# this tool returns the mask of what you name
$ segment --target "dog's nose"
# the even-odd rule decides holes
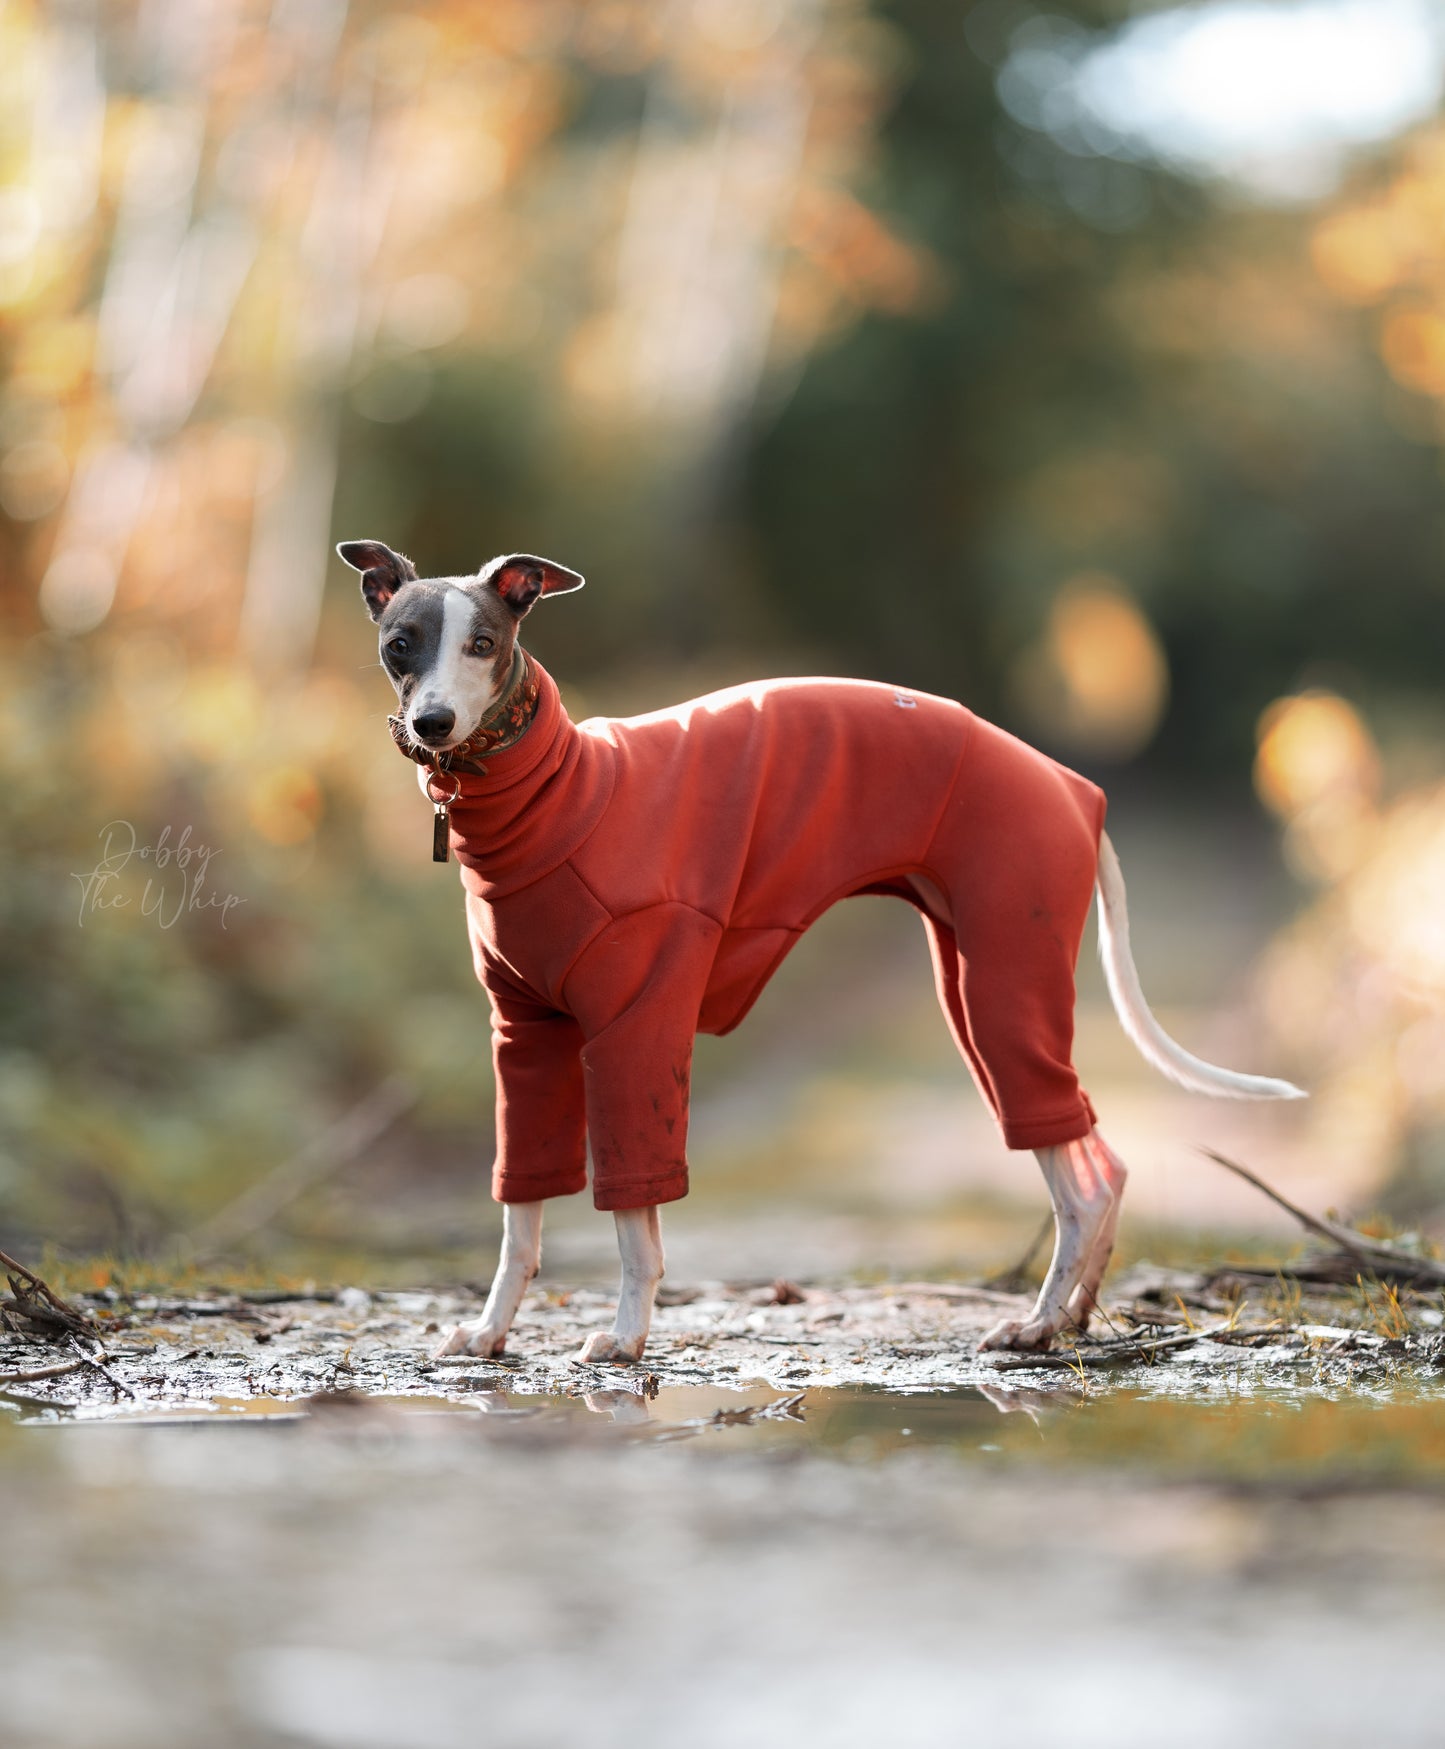
[[[413,718],[413,730],[418,737],[425,740],[434,740],[443,738],[452,732],[455,721],[454,712],[441,708],[431,708]]]

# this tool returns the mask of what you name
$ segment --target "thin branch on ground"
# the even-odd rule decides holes
[[[0,1386],[38,1382],[44,1380],[69,1374],[80,1370],[86,1363],[82,1358],[53,1365],[26,1370],[0,1373]]]
[[[1105,1343],[1087,1348],[1075,1348],[1066,1352],[1006,1353],[989,1352],[988,1358],[998,1370],[1022,1370],[1034,1367],[1056,1370],[1094,1369],[1139,1361],[1149,1363],[1161,1352],[1184,1347],[1219,1336],[1230,1329],[1228,1321],[1176,1335]]]
[[[138,1396],[132,1387],[117,1377],[94,1355],[85,1353],[76,1339],[72,1336],[68,1341],[82,1363],[99,1373],[112,1387],[117,1393],[123,1392],[134,1399]]]
[[[1383,1279],[1402,1280],[1411,1285],[1445,1285],[1445,1266],[1359,1233],[1354,1229],[1314,1215],[1296,1205],[1251,1170],[1207,1147],[1200,1150],[1205,1156],[1247,1182],[1297,1220],[1305,1229],[1330,1242],[1354,1261],[1356,1269],[1364,1269]],[[1303,1279],[1336,1281],[1341,1260],[1327,1256],[1306,1261],[1304,1265],[1281,1272]],[[1220,1272],[1242,1275],[1256,1272],[1240,1269]]]
[[[38,1335],[52,1340],[81,1333],[98,1340],[98,1331],[90,1318],[59,1296],[41,1276],[0,1250],[0,1267],[4,1268],[12,1296],[0,1300],[0,1327],[22,1334]]]

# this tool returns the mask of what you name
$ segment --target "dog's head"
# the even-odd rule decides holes
[[[416,741],[439,753],[464,741],[502,694],[509,676],[519,624],[540,597],[582,588],[583,576],[547,559],[525,554],[502,555],[484,564],[476,576],[421,580],[410,560],[377,541],[341,542],[336,550],[347,564],[362,573],[361,590],[371,617],[378,624],[381,663],[398,694],[406,727]]]

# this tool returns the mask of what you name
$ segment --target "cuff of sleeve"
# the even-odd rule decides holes
[[[593,1184],[593,1199],[595,1208],[604,1211],[615,1211],[654,1206],[683,1198],[688,1192],[688,1175],[685,1167],[657,1177],[633,1180],[620,1184]]]
[[[1011,1150],[1026,1150],[1059,1145],[1086,1136],[1096,1125],[1092,1107],[1087,1098],[1081,1097],[1078,1103],[1063,1113],[1057,1113],[1048,1118],[1031,1121],[1004,1121],[1001,1125],[1006,1146]]]
[[[535,1202],[561,1196],[577,1194],[585,1189],[587,1181],[585,1167],[569,1170],[535,1174],[511,1172],[493,1172],[492,1197],[499,1203]]]

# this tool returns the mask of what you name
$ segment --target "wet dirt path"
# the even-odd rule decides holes
[[[1168,1278],[1146,1270],[1127,1280],[1088,1341],[1041,1358],[979,1354],[978,1339],[993,1322],[1026,1306],[1028,1297],[963,1285],[918,1283],[824,1287],[703,1285],[665,1290],[644,1362],[638,1367],[581,1364],[575,1357],[589,1333],[610,1326],[614,1298],[591,1288],[530,1294],[503,1357],[430,1356],[443,1330],[479,1309],[479,1297],[458,1291],[373,1293],[351,1286],[313,1297],[280,1293],[184,1299],[106,1294],[83,1301],[105,1337],[105,1372],[86,1366],[54,1378],[0,1386],[13,1412],[128,1413],[225,1400],[284,1399],[341,1390],[463,1399],[499,1391],[572,1395],[617,1389],[645,1394],[670,1386],[766,1384],[781,1392],[855,1386],[914,1391],[971,1388],[1007,1393],[1077,1384],[1097,1393],[1115,1382],[1162,1395],[1375,1391],[1445,1377],[1441,1311],[1421,1304],[1398,1334],[1383,1334],[1367,1307],[1343,1307],[1337,1298],[1295,1305],[1287,1321],[1258,1299],[1229,1306],[1203,1296],[1184,1306]],[[39,1370],[69,1350],[0,1332],[0,1375]]]

